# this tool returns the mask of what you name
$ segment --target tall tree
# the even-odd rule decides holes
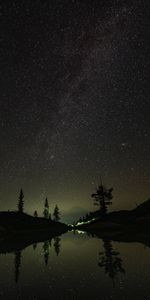
[[[59,221],[60,219],[60,212],[58,206],[56,205],[54,209],[53,215],[54,219],[54,221]]]
[[[18,212],[22,213],[24,209],[24,202],[23,198],[24,198],[23,190],[21,188],[18,201]]]
[[[113,195],[112,197],[113,188],[109,188],[109,189],[105,187],[102,183],[102,180],[101,182],[101,186],[100,184],[98,188],[97,189],[95,194],[94,192],[91,196],[93,199],[94,197],[94,205],[99,205],[100,207],[100,209],[101,213],[105,215],[107,213],[108,207],[108,206],[112,204],[112,203],[111,199],[112,201]]]
[[[44,217],[48,219],[49,217],[49,207],[48,200],[46,197],[44,205],[44,209],[43,213]]]

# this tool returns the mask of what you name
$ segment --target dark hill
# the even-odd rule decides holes
[[[48,219],[37,217],[33,217],[29,215],[24,213],[12,212],[0,212],[0,230],[1,234],[6,233],[13,233],[39,231],[44,231],[56,233],[62,233],[67,231],[68,229],[67,225],[66,225],[62,223],[53,221]]]
[[[103,216],[99,214],[99,217],[95,218],[95,220],[90,221],[87,223],[83,223],[80,225],[76,227],[81,229],[82,230],[94,232],[103,231],[126,232],[141,231],[149,233],[150,231],[150,199],[149,199],[144,202],[132,210],[124,210],[108,213],[107,215]]]
[[[145,201],[139,205],[134,209],[131,211],[136,215],[149,215],[150,213],[150,199],[149,199]]]

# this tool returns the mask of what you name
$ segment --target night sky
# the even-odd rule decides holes
[[[0,95],[0,210],[9,209],[15,209],[20,188],[22,187],[25,195],[25,211],[31,213],[36,209],[42,214],[44,200],[47,195],[51,209],[57,203],[62,212],[79,207],[87,209],[95,209],[91,195],[94,191],[101,175],[105,184],[109,187],[114,187],[113,209],[131,208],[150,197],[150,96],[149,69],[150,65],[149,36],[150,23],[149,18],[150,5],[148,0],[113,1],[105,0],[48,0],[21,0],[13,1],[2,1],[0,9],[1,26],[0,74],[1,78]]]

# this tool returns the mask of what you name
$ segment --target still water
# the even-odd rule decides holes
[[[113,299],[117,300],[126,299],[133,299],[137,300],[150,299],[150,248],[141,243],[121,243],[112,241],[108,239],[101,239],[89,236],[85,233],[75,233],[71,232],[44,242],[30,245],[23,249],[17,249],[10,253],[3,249],[3,242],[0,243],[0,299],[27,299],[55,299],[62,299],[66,300],[79,299],[98,299],[102,300]]]

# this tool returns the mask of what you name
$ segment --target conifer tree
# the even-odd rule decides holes
[[[44,217],[48,219],[49,217],[49,208],[48,199],[46,198],[45,200],[44,209],[43,213]]]
[[[94,193],[90,196],[93,198],[94,198],[94,205],[98,205],[100,206],[100,210],[104,215],[106,214],[108,209],[108,205],[111,205],[112,203],[111,199],[112,201],[113,195],[112,197],[113,188],[109,188],[109,189],[105,187],[102,183],[101,181],[101,185],[97,188],[96,193]]]
[[[57,221],[57,223],[60,219],[60,212],[58,206],[56,205],[54,209],[53,215],[54,219],[54,221]]]
[[[23,198],[24,198],[23,190],[21,188],[18,201],[18,212],[23,213],[24,207],[24,202]]]

